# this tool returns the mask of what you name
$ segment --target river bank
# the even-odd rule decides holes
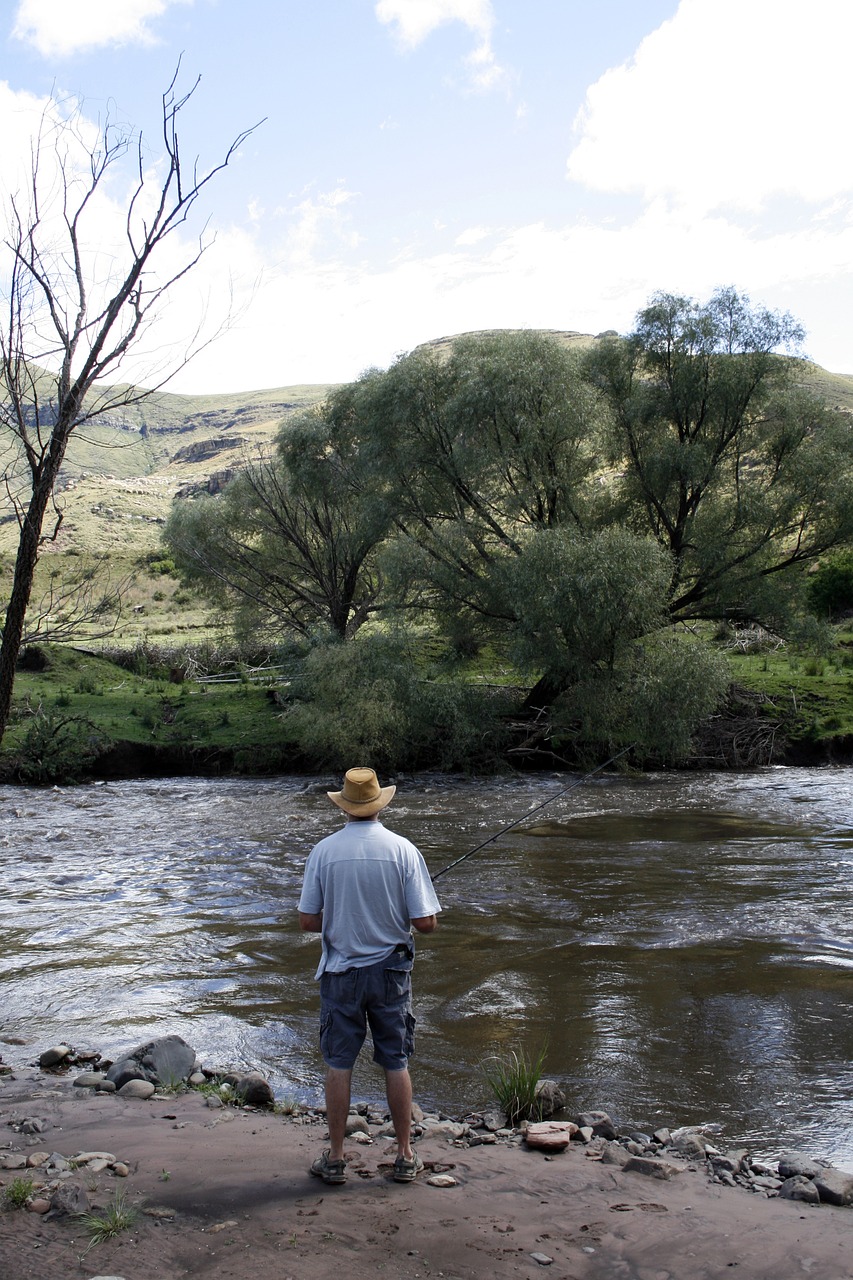
[[[0,1265],[13,1280],[107,1276],[169,1280],[188,1275],[233,1280],[324,1280],[341,1268],[351,1280],[374,1280],[376,1275],[510,1278],[540,1273],[565,1279],[718,1280],[736,1268],[758,1280],[784,1280],[810,1274],[841,1279],[853,1275],[849,1258],[850,1210],[767,1198],[767,1193],[709,1181],[703,1162],[688,1158],[667,1160],[668,1178],[627,1170],[602,1158],[602,1142],[571,1142],[564,1152],[552,1155],[529,1149],[519,1138],[469,1146],[427,1130],[417,1146],[427,1168],[413,1187],[392,1182],[387,1141],[366,1135],[348,1142],[349,1179],[342,1187],[328,1187],[307,1175],[308,1166],[324,1144],[322,1117],[286,1116],[249,1108],[213,1108],[196,1092],[133,1101],[74,1088],[71,1080],[27,1071],[0,1083],[0,1139],[4,1154],[56,1153],[68,1158],[90,1155],[62,1180],[78,1189],[91,1211],[106,1216],[118,1193],[138,1214],[129,1228],[95,1246],[80,1217],[6,1209],[0,1213]],[[128,1173],[120,1178],[91,1153],[111,1155]],[[26,1121],[38,1120],[41,1131],[25,1133]],[[6,1187],[17,1173],[0,1172]]]

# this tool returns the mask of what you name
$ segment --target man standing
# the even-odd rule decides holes
[[[352,1070],[370,1025],[376,1062],[385,1072],[387,1097],[398,1145],[393,1176],[397,1182],[413,1182],[424,1164],[411,1145],[412,1090],[407,1061],[414,1050],[414,1020],[411,997],[411,972],[414,956],[413,928],[422,934],[434,931],[440,906],[420,851],[406,839],[386,829],[377,818],[395,794],[396,786],[381,787],[373,769],[354,768],[347,771],[341,792],[328,792],[329,799],[349,816],[346,825],[321,841],[310,851],[298,910],[301,929],[322,934],[322,955],[316,977],[320,980],[321,1004],[320,1046],[326,1066],[325,1093],[330,1146],[312,1165],[310,1172],[330,1184],[344,1183],[347,1177],[343,1145],[350,1103]]]

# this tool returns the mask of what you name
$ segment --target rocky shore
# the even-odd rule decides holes
[[[321,1280],[344,1266],[349,1280],[376,1280],[377,1271],[402,1276],[478,1277],[530,1275],[545,1267],[568,1280],[711,1280],[741,1266],[753,1277],[852,1276],[849,1241],[853,1178],[792,1151],[773,1165],[752,1160],[747,1151],[721,1149],[700,1129],[621,1132],[601,1110],[567,1117],[559,1085],[545,1083],[541,1103],[550,1118],[510,1127],[497,1112],[452,1116],[413,1111],[413,1132],[426,1168],[414,1187],[402,1188],[392,1180],[392,1130],[384,1106],[359,1102],[350,1115],[347,1185],[328,1188],[306,1173],[326,1136],[323,1108],[274,1100],[262,1076],[200,1066],[191,1048],[174,1036],[136,1047],[114,1064],[64,1045],[50,1047],[24,1068],[3,1068],[0,1077],[0,1273],[12,1280],[54,1280],[66,1277],[161,1280],[195,1275],[240,1280]]]

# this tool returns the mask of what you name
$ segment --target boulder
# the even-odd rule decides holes
[[[274,1097],[271,1087],[266,1079],[258,1072],[250,1072],[237,1078],[233,1086],[235,1095],[244,1105],[261,1106],[274,1106]]]
[[[196,1058],[195,1051],[178,1035],[170,1035],[137,1047],[123,1058],[115,1062],[106,1073],[107,1080],[114,1082],[119,1092],[129,1080],[146,1080],[156,1085],[173,1087],[187,1080],[194,1070]]]
[[[786,1152],[779,1158],[778,1165],[779,1176],[784,1179],[788,1179],[799,1176],[810,1179],[815,1177],[822,1172],[822,1167],[809,1157],[802,1153],[796,1152]]]
[[[569,1145],[573,1136],[577,1131],[577,1126],[570,1122],[545,1121],[528,1125],[524,1133],[525,1141],[528,1147],[547,1152],[560,1152],[565,1150]]]
[[[546,1119],[558,1111],[562,1110],[565,1105],[566,1099],[565,1094],[556,1081],[548,1079],[541,1079],[536,1085],[534,1097],[536,1106],[542,1119]]]
[[[150,1081],[143,1079],[129,1079],[117,1091],[119,1097],[126,1099],[134,1099],[145,1100],[153,1096],[156,1091],[156,1086]]]
[[[577,1116],[575,1122],[579,1129],[591,1128],[593,1136],[602,1137],[608,1140],[615,1140],[618,1136],[617,1130],[608,1114],[602,1111],[590,1111]]]
[[[813,1204],[820,1204],[820,1196],[817,1188],[813,1181],[802,1175],[794,1175],[785,1180],[779,1190],[779,1198]]]
[[[839,1206],[845,1206],[853,1204],[853,1176],[840,1170],[834,1169],[824,1169],[813,1179],[813,1184],[817,1190],[821,1202]]]
[[[54,1067],[65,1061],[71,1053],[71,1047],[66,1044],[59,1044],[43,1052],[40,1056],[38,1062],[40,1067],[44,1069]]]
[[[676,1130],[671,1134],[670,1145],[673,1150],[688,1159],[704,1158],[707,1144],[702,1136],[696,1129],[686,1127]]]
[[[661,1180],[669,1180],[680,1171],[677,1166],[662,1160],[639,1156],[631,1156],[623,1167],[625,1172],[635,1172]]]

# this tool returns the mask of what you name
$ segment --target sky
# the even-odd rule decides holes
[[[428,340],[477,329],[516,328],[628,332],[637,312],[658,289],[704,299],[730,283],[761,305],[793,313],[806,328],[805,354],[832,371],[853,373],[853,95],[849,89],[853,4],[844,0],[472,0],[0,0],[0,199],[26,181],[31,139],[50,97],[78,104],[83,132],[110,117],[142,130],[148,172],[160,173],[161,99],[180,59],[179,87],[201,80],[183,115],[181,153],[205,169],[217,164],[240,132],[263,120],[205,190],[194,225],[182,229],[162,266],[173,270],[206,224],[209,246],[196,268],[171,294],[153,332],[127,362],[123,374],[146,384],[180,359],[191,335],[216,336],[168,385],[176,392],[215,393],[351,380]],[[91,216],[98,251],[119,242],[133,173],[115,176]]]

